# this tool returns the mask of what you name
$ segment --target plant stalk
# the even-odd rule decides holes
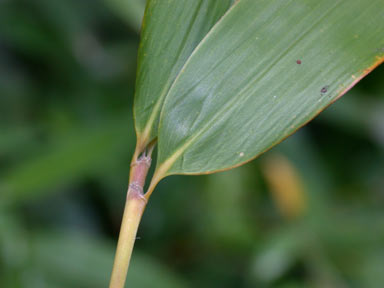
[[[133,248],[135,241],[138,228],[142,215],[147,203],[147,199],[143,196],[143,188],[145,181],[151,162],[151,158],[144,153],[138,160],[135,155],[131,165],[130,180],[122,222],[115,257],[109,288],[124,288],[126,277]]]

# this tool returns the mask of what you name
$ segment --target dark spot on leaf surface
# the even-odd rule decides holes
[[[321,92],[322,95],[328,92],[329,85],[327,85],[323,87],[320,92]]]
[[[301,60],[297,60],[296,63],[300,65],[302,62]]]

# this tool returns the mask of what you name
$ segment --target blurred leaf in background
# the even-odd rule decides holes
[[[132,119],[132,107],[140,23],[144,6],[142,1],[98,0],[94,1],[2,0],[0,4],[0,287],[107,287],[126,192],[130,158],[135,140]],[[319,287],[356,287],[381,288],[384,281],[384,213],[382,208],[384,204],[384,67],[379,67],[346,96],[299,132],[254,162],[228,172],[199,177],[173,176],[161,182],[144,215],[126,287]],[[281,176],[284,170],[289,183],[298,183],[300,194],[278,194],[274,184]],[[291,203],[299,195],[304,209],[291,218],[282,211],[282,203]]]

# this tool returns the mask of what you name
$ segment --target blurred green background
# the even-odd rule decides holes
[[[138,0],[0,0],[0,288],[37,287],[107,287],[125,199],[130,160],[135,142],[132,119],[132,108],[140,24],[145,2]],[[148,288],[153,287],[185,288],[190,287],[384,287],[384,67],[379,67],[348,94],[293,136],[258,159],[244,166],[227,172],[205,176],[173,176],[162,181],[151,198],[139,231],[126,287]]]

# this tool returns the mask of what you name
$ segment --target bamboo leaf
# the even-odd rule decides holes
[[[232,0],[196,0],[192,1],[186,0],[176,0],[166,1],[148,0],[143,23],[140,48],[139,49],[137,78],[134,110],[136,131],[140,142],[145,145],[156,137],[160,111],[165,97],[176,76],[193,50],[210,29],[231,5]]]
[[[340,0],[298,0],[294,1],[278,0],[239,0],[211,30],[189,58],[168,93],[160,116],[158,161],[155,181],[169,174],[194,174],[209,173],[237,166],[251,160],[281,141],[309,121],[348,90],[384,60],[384,2],[380,0],[367,1],[363,0],[344,1]]]

